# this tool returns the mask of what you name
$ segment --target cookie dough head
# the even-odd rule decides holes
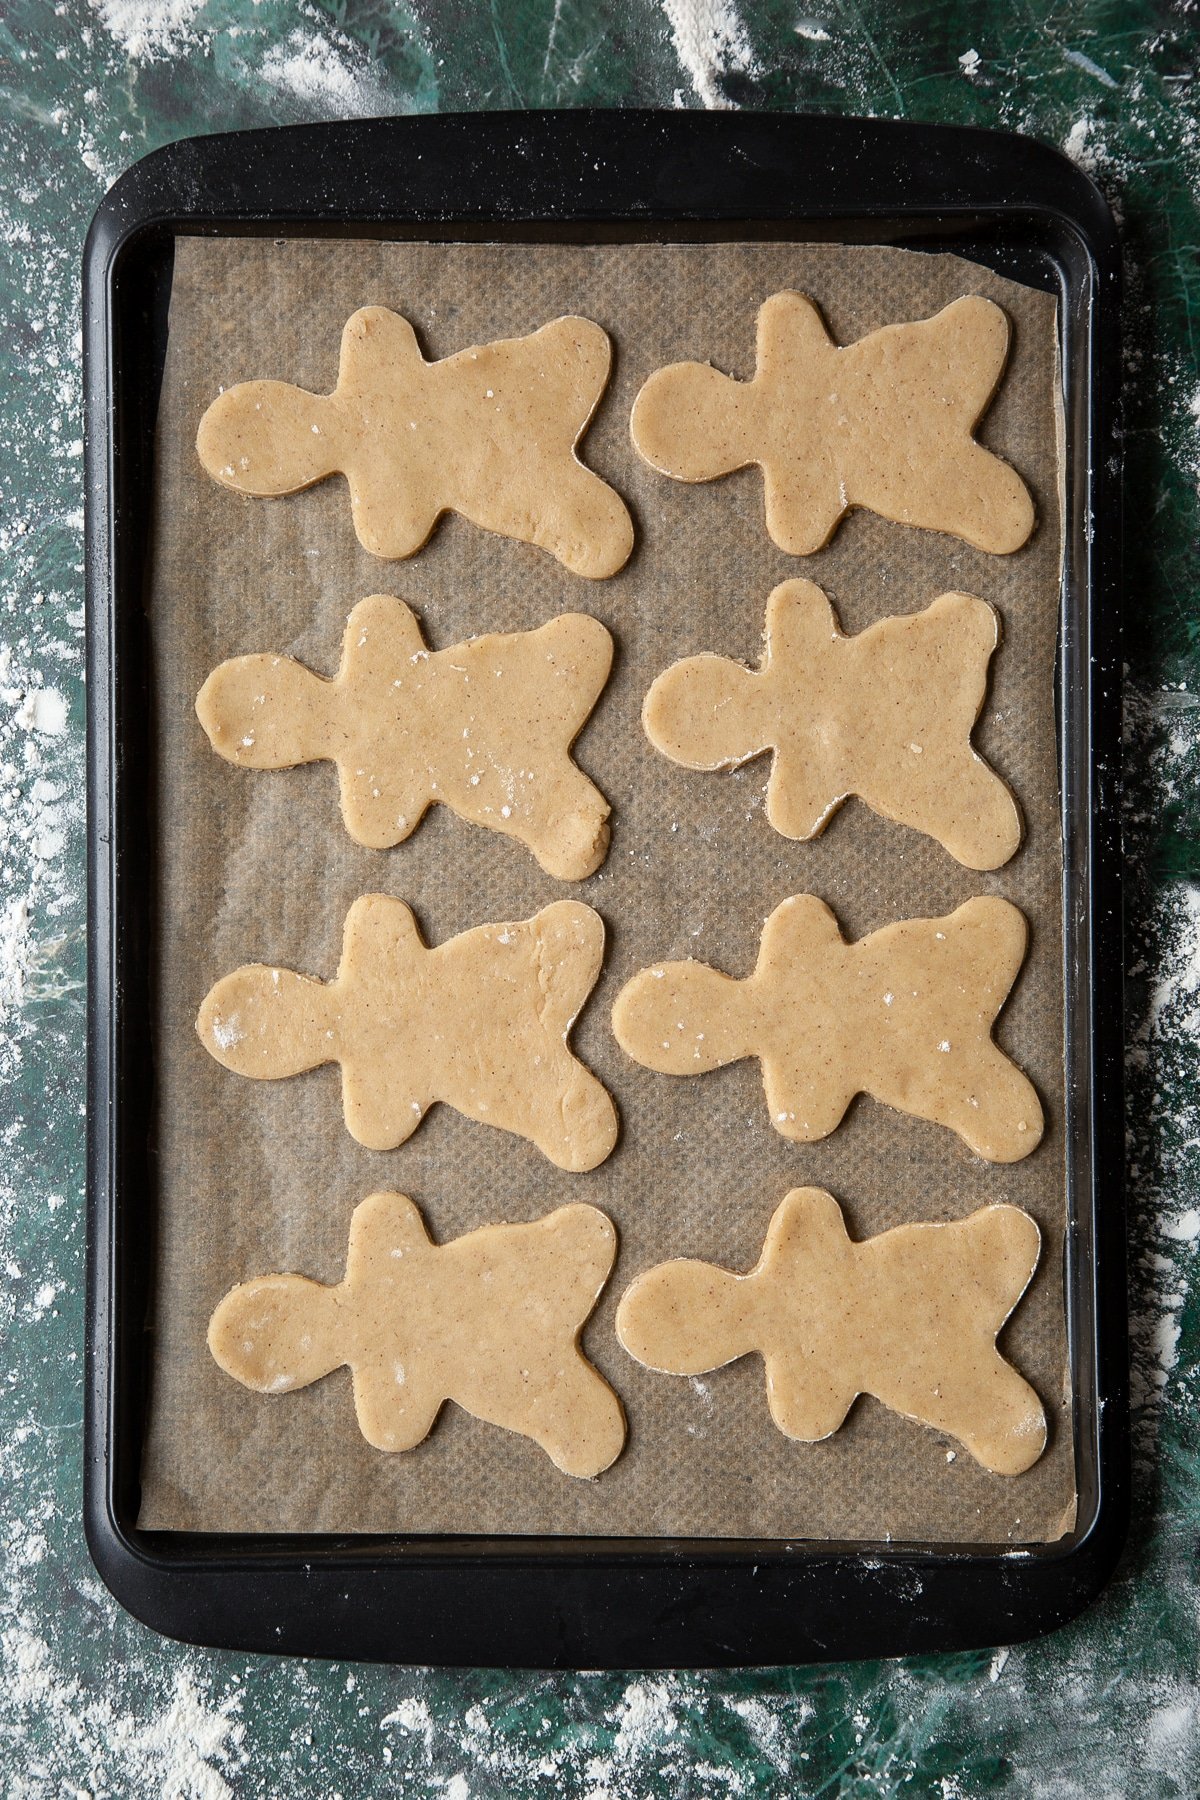
[[[631,435],[640,455],[659,472],[689,483],[708,482],[756,460],[755,407],[747,385],[736,381],[705,363],[678,363],[655,372],[638,393],[631,415]]]
[[[640,971],[621,990],[612,1009],[612,1027],[620,1047],[634,1060],[660,1073],[681,1076],[703,1073],[756,1053],[753,1022],[747,1018],[743,984],[697,960],[662,964]]]
[[[267,654],[241,657],[221,664],[205,681],[196,700],[196,713],[215,751],[234,765],[261,770],[286,770],[324,755],[328,732],[325,703],[326,683],[291,658]]]
[[[754,1329],[741,1304],[737,1275],[700,1262],[680,1260],[657,1266],[639,1277],[623,1295],[616,1316],[616,1331],[622,1347],[639,1362],[652,1369],[690,1376],[710,1372],[757,1348]]]
[[[277,1079],[299,1074],[335,1059],[339,1049],[338,1014],[327,985],[285,969],[256,964],[244,966],[218,981],[203,1000],[195,1026],[203,1045],[225,1068],[254,1079]]]
[[[647,693],[642,712],[643,727],[652,745],[669,759],[691,770],[710,771],[737,765],[769,748],[771,723],[770,711],[753,672],[723,657],[706,653],[682,660],[658,676]]]

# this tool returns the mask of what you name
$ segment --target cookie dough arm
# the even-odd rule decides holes
[[[416,1365],[411,1357],[406,1361],[383,1355],[375,1348],[366,1349],[361,1359],[353,1364],[353,1387],[355,1408],[361,1434],[375,1448],[389,1453],[412,1449],[430,1434],[446,1397],[441,1384]]]
[[[815,1353],[802,1360],[796,1353],[764,1352],[764,1361],[768,1406],[773,1422],[785,1436],[800,1442],[819,1442],[831,1436],[841,1427],[857,1395],[852,1383],[848,1383],[837,1367],[836,1357],[822,1352],[822,1346],[816,1346]]]

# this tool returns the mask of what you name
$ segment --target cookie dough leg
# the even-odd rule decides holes
[[[520,1113],[532,1112],[531,1121],[509,1127],[531,1136],[536,1145],[558,1167],[577,1172],[595,1167],[609,1154],[617,1136],[617,1115],[612,1099],[601,1083],[571,1052],[566,1040],[576,1017],[599,972],[603,956],[604,928],[601,917],[577,902],[555,902],[537,915],[535,924],[540,990],[539,1023],[545,1042],[535,1087],[517,1097]],[[495,1123],[506,1122],[497,1109]]]
[[[1020,1475],[1037,1461],[1046,1446],[1047,1432],[1045,1413],[1036,1393],[993,1345],[982,1353],[980,1366],[961,1382],[943,1375],[938,1397],[929,1399],[920,1416],[924,1421],[950,1433],[986,1468],[997,1475]]]
[[[929,833],[968,869],[989,870],[1000,867],[1014,855],[1021,842],[1022,824],[1020,809],[1006,783],[966,745],[960,753],[948,758],[940,769],[930,771],[930,779],[918,789],[916,783],[896,793],[892,811],[901,823]]]
[[[765,1098],[772,1126],[783,1136],[798,1142],[815,1142],[834,1133],[859,1089],[856,1077],[847,1076],[830,1065],[812,1065],[802,1048],[799,1053],[763,1053],[761,1059]]]
[[[386,560],[405,559],[422,549],[430,537],[439,519],[448,507],[426,500],[417,492],[390,486],[386,488],[385,499],[381,501],[379,474],[364,451],[365,466],[346,469],[353,525],[359,541],[370,554]]]
[[[602,864],[608,849],[611,834],[607,822],[610,808],[602,793],[576,766],[556,773],[552,792],[545,792],[532,783],[528,805],[513,817],[510,834],[529,849],[546,873],[559,880],[583,880]]]
[[[790,840],[804,842],[819,836],[847,799],[851,790],[849,784],[832,777],[815,752],[798,753],[785,745],[776,752],[767,786],[766,813],[772,829]]]
[[[943,1110],[927,1115],[941,1118],[961,1135],[975,1153],[993,1162],[1017,1161],[1030,1153],[1040,1141],[1044,1127],[1042,1107],[1032,1082],[985,1033],[977,1039],[952,1046],[947,1058],[955,1086],[939,1083],[929,1102]],[[993,992],[1001,997],[993,1007],[997,1014],[1024,962],[1028,941],[1028,924],[1019,910],[998,897],[981,896],[967,902],[945,921],[946,935],[956,947],[962,944],[963,964],[994,968]]]
[[[528,1097],[521,1102],[519,1122],[506,1120],[498,1107],[492,1116],[493,1122],[530,1137],[538,1149],[556,1166],[571,1172],[584,1172],[597,1166],[607,1157],[616,1141],[618,1126],[616,1109],[606,1089],[567,1049],[555,1050],[531,1076],[538,1082],[536,1117],[528,1118]]]
[[[576,1478],[592,1478],[610,1466],[621,1452],[625,1437],[625,1418],[619,1399],[597,1371],[576,1352],[573,1363],[563,1368],[553,1386],[537,1401],[516,1428],[526,1432],[546,1453],[558,1469]]]
[[[901,504],[892,502],[894,516],[904,513],[906,522],[922,524],[929,518],[937,517],[938,528],[989,554],[1010,554],[1027,543],[1036,522],[1036,512],[1027,486],[1015,469],[965,435],[953,448],[954,482],[946,482],[943,470],[931,463],[926,469],[911,465],[906,472],[908,487]],[[1003,521],[1003,529],[997,530],[996,521]],[[864,496],[864,505],[872,502]]]
[[[553,497],[553,505],[530,518],[524,508],[501,528],[509,535],[528,541],[556,556],[572,572],[588,579],[604,579],[616,573],[627,561],[635,541],[631,517],[619,495],[595,473],[576,460],[565,457],[544,472],[545,491]]]

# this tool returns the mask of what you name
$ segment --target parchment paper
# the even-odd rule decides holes
[[[146,595],[156,672],[159,867],[156,1044],[160,1170],[150,1421],[140,1524],[211,1531],[408,1531],[1003,1541],[1053,1540],[1069,1528],[1075,1503],[1062,1279],[1064,1215],[1060,842],[1052,676],[1058,599],[1055,301],[957,259],[877,248],[752,245],[553,247],[234,240],[179,241],[158,436],[157,523]],[[1052,1439],[1040,1463],[1016,1480],[990,1476],[950,1440],[860,1398],[843,1429],[817,1446],[789,1442],[770,1424],[757,1357],[697,1381],[643,1371],[617,1345],[611,1322],[620,1291],[654,1261],[690,1254],[746,1270],[786,1189],[811,1182],[835,1193],[856,1236],[1006,1200],[1028,1209],[1045,1233],[1041,1266],[1001,1343],[1047,1404]],[[204,1344],[209,1312],[235,1281],[280,1270],[339,1280],[353,1206],[376,1188],[411,1194],[440,1240],[493,1220],[532,1220],[567,1200],[595,1202],[617,1221],[621,1259],[584,1344],[628,1409],[627,1451],[596,1483],[563,1477],[535,1445],[446,1408],[427,1442],[403,1456],[375,1452],[358,1433],[346,1370],[299,1394],[264,1399],[219,1371]],[[382,563],[357,546],[340,478],[288,500],[247,500],[210,481],[193,450],[198,418],[222,385],[264,376],[330,391],[344,319],[365,303],[388,304],[415,322],[427,356],[530,330],[568,311],[599,320],[616,344],[615,376],[583,452],[633,508],[639,543],[625,571],[603,583],[574,578],[547,555],[448,517],[411,561]],[[740,976],[753,967],[762,920],[786,896],[808,889],[826,898],[853,937],[904,916],[944,913],[979,891],[1009,896],[1032,921],[1032,952],[998,1035],[1040,1088],[1049,1128],[1033,1156],[1007,1168],[978,1162],[950,1132],[859,1099],[841,1128],[818,1145],[790,1145],[770,1127],[756,1063],[682,1081],[641,1070],[620,1053],[607,1021],[619,985],[648,961],[694,955]],[[253,651],[283,651],[332,674],[347,611],[368,592],[396,592],[417,608],[434,648],[475,633],[533,628],[564,609],[595,613],[616,637],[615,673],[576,753],[614,805],[608,862],[583,885],[554,884],[521,847],[434,809],[407,843],[383,854],[357,847],[341,827],[333,765],[270,774],[235,770],[211,752],[192,709],[201,682],[221,659]],[[572,1040],[617,1098],[624,1130],[614,1156],[592,1174],[564,1175],[527,1144],[438,1107],[400,1150],[371,1154],[344,1132],[336,1066],[274,1084],[242,1080],[208,1058],[192,1029],[198,1004],[215,978],[251,960],[332,976],[348,904],[363,891],[389,891],[412,903],[429,943],[485,920],[517,919],[566,894],[596,906],[609,928],[608,966]],[[1004,304],[1015,327],[1012,362],[981,436],[1016,465],[1035,492],[1041,522],[1028,548],[1005,558],[855,512],[821,554],[789,559],[767,537],[757,470],[703,487],[674,483],[640,464],[627,425],[637,388],[662,363],[693,356],[750,376],[758,304],[783,286],[815,295],[840,342],[980,291]],[[639,726],[640,703],[652,678],[677,657],[707,649],[757,662],[768,591],[797,574],[822,584],[850,632],[959,588],[995,603],[1006,630],[977,743],[1020,796],[1028,838],[1014,862],[989,877],[960,869],[938,845],[851,802],[814,844],[788,843],[763,815],[765,758],[734,774],[691,774],[653,753]]]

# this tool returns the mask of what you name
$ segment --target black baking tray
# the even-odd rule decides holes
[[[607,1668],[756,1665],[963,1649],[1023,1639],[1059,1626],[1091,1602],[1112,1572],[1126,1532],[1129,1460],[1123,1194],[1122,965],[1119,824],[1119,258],[1112,217],[1093,183],[1057,152],[1024,137],[963,128],[812,116],[574,111],[370,120],[214,136],[175,143],[138,162],[113,188],[95,215],[84,255],[88,642],[89,1030],[86,1532],[97,1567],[116,1597],[141,1620],[177,1638],[239,1650],[450,1665]],[[151,1030],[155,773],[150,748],[152,686],[142,597],[149,539],[155,421],[176,233],[562,241],[777,239],[879,243],[957,253],[1058,295],[1065,408],[1065,549],[1058,684],[1063,823],[1069,1221],[1065,1271],[1079,1502],[1076,1530],[1058,1543],[1027,1548],[789,1541],[329,1535],[295,1537],[147,1532],[137,1529],[156,1196],[155,1077]]]

